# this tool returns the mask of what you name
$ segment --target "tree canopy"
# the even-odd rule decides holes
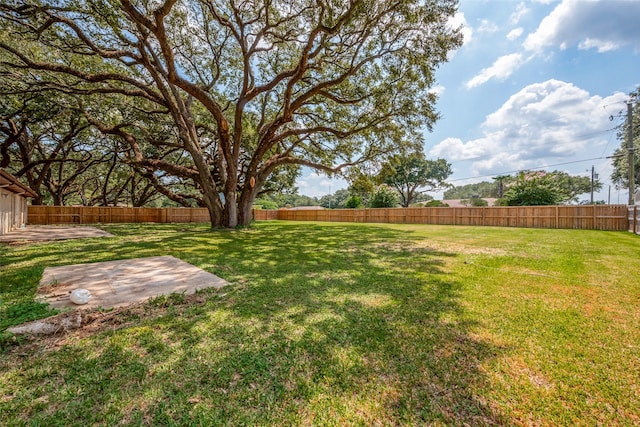
[[[416,201],[419,195],[425,192],[439,189],[446,186],[445,181],[452,172],[451,166],[446,160],[442,159],[433,160],[425,159],[421,152],[415,152],[410,154],[399,154],[391,156],[388,161],[383,164],[382,168],[377,177],[380,183],[387,184],[396,190],[400,197],[400,203],[403,207],[407,207]]]
[[[452,187],[444,192],[443,199],[470,199],[476,196],[482,198],[498,198],[498,184],[494,182],[490,182],[482,181],[484,182],[475,183]]]
[[[279,1],[201,0],[150,2],[99,0],[87,2],[43,0],[37,4],[17,0],[0,6],[2,75],[28,70],[20,75],[29,91],[51,90],[75,96],[84,119],[103,134],[119,139],[128,163],[165,192],[176,197],[163,184],[174,180],[192,182],[200,195],[200,202],[208,208],[213,226],[232,227],[249,222],[252,203],[274,174],[286,167],[308,166],[329,173],[397,150],[403,140],[411,139],[418,130],[431,127],[437,117],[434,93],[429,91],[434,82],[434,71],[461,42],[460,31],[448,24],[458,5],[455,0],[396,0],[333,2],[310,0]]]
[[[375,208],[387,208],[396,207],[399,201],[399,195],[397,191],[389,186],[385,184],[380,184],[375,190],[371,197],[370,202],[370,207]]]
[[[501,203],[513,206],[538,205],[552,205],[577,201],[577,196],[591,190],[591,181],[590,177],[572,176],[565,172],[557,171],[550,172],[540,171],[523,171],[513,177],[503,178],[506,183],[506,190]],[[602,185],[597,179],[594,183],[594,191],[601,189]]]
[[[620,142],[620,147],[615,150],[612,161],[614,169],[611,176],[612,181],[620,187],[625,188],[629,188],[629,178],[627,137],[629,124],[627,120],[619,126],[617,135]],[[634,150],[634,168],[635,176],[634,176],[636,187],[640,184],[640,157],[638,154],[640,151],[640,86],[635,91],[631,92],[630,96],[633,108],[632,122],[634,139],[632,146]]]

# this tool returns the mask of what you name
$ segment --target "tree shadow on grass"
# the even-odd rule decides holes
[[[447,260],[456,255],[419,246],[410,232],[378,226],[266,225],[238,233],[157,235],[152,243],[141,244],[138,250],[170,249],[181,258],[196,265],[209,264],[236,285],[216,293],[199,305],[188,305],[169,297],[149,305],[156,316],[143,317],[132,327],[102,334],[37,358],[7,375],[19,381],[9,389],[26,388],[29,399],[11,399],[7,413],[12,418],[52,424],[89,422],[182,425],[414,425],[435,423],[480,425],[507,424],[481,397],[487,381],[479,366],[504,350],[473,336],[476,324],[465,312],[460,300],[461,284],[446,271]],[[37,402],[46,400],[57,404],[45,409]],[[41,380],[43,384],[35,391],[31,386]]]

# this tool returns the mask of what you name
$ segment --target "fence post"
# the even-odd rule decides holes
[[[559,207],[557,204],[555,207],[555,229],[558,229],[559,225]]]
[[[633,214],[633,226],[634,234],[637,234],[638,231],[637,226],[637,207],[638,206],[634,205]]]

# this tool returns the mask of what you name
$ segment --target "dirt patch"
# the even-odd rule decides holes
[[[106,330],[116,330],[138,324],[141,319],[152,319],[165,315],[168,306],[174,306],[180,315],[185,309],[204,304],[213,295],[220,295],[217,290],[205,290],[176,300],[168,299],[159,305],[150,304],[142,302],[106,311],[99,309],[76,310],[59,314],[11,328],[9,330],[26,326],[30,327],[38,323],[47,323],[48,333],[26,333],[20,340],[14,338],[15,346],[4,356],[20,357],[31,357],[35,354],[57,349],[75,340],[85,338]]]
[[[38,299],[58,309],[86,309],[100,307],[107,308],[120,307],[146,300],[152,297],[174,293],[193,294],[197,289],[212,288],[219,288],[228,284],[223,279],[171,256],[153,257],[46,268],[37,291]],[[91,298],[87,304],[77,305],[71,302],[69,293],[78,288],[88,290],[91,294]]]
[[[104,237],[113,237],[113,235],[105,231],[95,227],[83,226],[29,226],[29,227],[13,230],[3,235],[0,235],[0,242],[12,244],[22,244],[31,242],[74,239]]]

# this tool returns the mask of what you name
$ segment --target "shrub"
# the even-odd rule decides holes
[[[378,186],[371,198],[370,203],[371,208],[383,208],[394,207],[398,205],[399,201],[399,197],[396,191],[385,184]]]
[[[465,206],[480,207],[488,206],[488,202],[485,200],[481,198],[475,197],[472,198],[467,200],[463,200],[462,202]]]
[[[352,195],[346,202],[345,207],[351,209],[360,208],[362,205],[362,201],[360,197],[356,195]]]
[[[278,204],[274,201],[266,199],[256,199],[254,202],[254,207],[258,206],[262,209],[273,210],[278,209]]]
[[[439,200],[430,200],[423,205],[426,207],[449,207],[449,205]]]

